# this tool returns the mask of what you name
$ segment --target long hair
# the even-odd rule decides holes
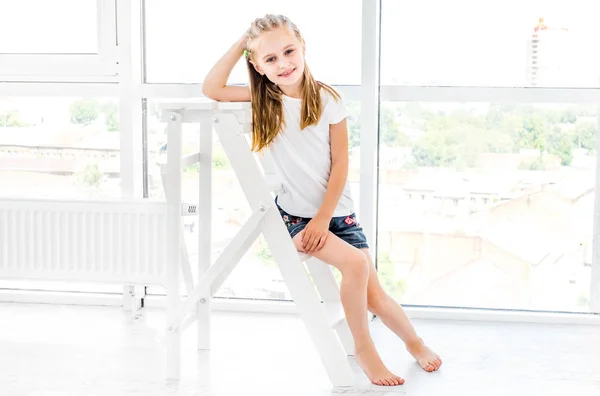
[[[260,152],[269,145],[285,125],[283,113],[282,91],[279,87],[268,79],[266,75],[261,75],[254,67],[251,62],[252,53],[250,48],[253,41],[263,33],[279,27],[285,27],[291,29],[297,38],[303,43],[303,38],[297,26],[286,17],[282,15],[267,14],[262,18],[257,18],[251,25],[246,34],[248,49],[246,59],[250,83],[252,114],[252,151]],[[303,129],[311,125],[316,125],[320,120],[323,110],[323,105],[320,93],[320,89],[325,89],[336,101],[341,99],[340,95],[331,86],[315,80],[306,64],[301,82],[301,94],[302,98],[301,111],[301,121],[300,128]]]

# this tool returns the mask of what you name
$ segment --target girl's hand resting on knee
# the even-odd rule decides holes
[[[330,219],[326,217],[317,215],[309,221],[303,231],[302,240],[302,245],[305,253],[310,253],[320,250],[324,245],[328,236]]]

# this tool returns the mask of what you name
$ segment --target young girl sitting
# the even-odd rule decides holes
[[[250,101],[252,106],[252,150],[259,151],[269,148],[284,190],[275,198],[283,220],[298,251],[307,253],[339,269],[342,275],[340,291],[345,314],[354,340],[356,361],[374,384],[391,386],[404,384],[404,379],[390,372],[379,356],[369,331],[367,310],[378,316],[388,328],[401,338],[408,350],[424,370],[432,372],[439,369],[442,363],[440,357],[425,345],[416,332],[401,306],[382,289],[368,247],[366,238],[356,218],[348,180],[348,151],[347,110],[339,94],[331,87],[315,80],[304,61],[305,42],[296,25],[283,15],[268,15],[255,20],[242,38],[234,44],[209,72],[203,84],[203,94],[217,101]],[[250,79],[250,88],[239,86],[227,86],[227,79],[241,55],[245,55]]]

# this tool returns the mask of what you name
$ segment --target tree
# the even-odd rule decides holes
[[[0,126],[5,127],[26,127],[31,125],[22,121],[19,117],[17,112],[13,111],[6,111],[4,112],[0,112]]]
[[[560,122],[565,123],[574,124],[577,120],[577,109],[572,107],[569,108],[564,110],[563,110],[561,114],[560,115]]]
[[[524,148],[538,149],[541,154],[545,149],[546,145],[544,133],[547,128],[547,124],[540,114],[535,112],[528,112],[523,119],[522,127],[519,132],[518,137],[519,147]]]
[[[561,160],[561,165],[565,166],[569,166],[573,159],[573,138],[569,133],[562,131],[560,127],[556,126],[548,130],[546,141],[548,153],[558,156]]]
[[[102,108],[101,104],[95,100],[85,99],[81,99],[72,103],[70,107],[70,111],[71,121],[75,124],[89,125],[90,124],[97,119],[101,112]]]
[[[104,177],[104,175],[97,164],[87,164],[81,176],[81,180],[84,185],[91,187],[99,187]]]
[[[465,167],[467,159],[465,156],[464,144],[464,140],[459,137],[460,133],[455,129],[444,130],[442,129],[433,129],[427,131],[419,137],[414,146],[412,152],[416,166],[435,167],[448,167],[460,169]]]
[[[380,109],[380,144],[390,147],[407,147],[411,145],[411,140],[401,129],[397,120],[399,115],[394,108],[382,105]]]
[[[118,131],[120,123],[119,122],[119,118],[118,107],[116,103],[107,103],[103,109],[105,117],[105,124],[107,131],[112,132]]]
[[[595,150],[596,146],[597,124],[595,120],[578,120],[575,125],[573,137],[573,143],[576,147],[585,149],[590,150]]]
[[[230,164],[227,156],[223,150],[222,149],[214,152],[212,161],[212,165],[213,169],[220,170],[230,169]]]
[[[388,252],[379,252],[377,260],[377,271],[383,287],[392,297],[399,299],[405,292],[407,288],[406,280],[399,279],[395,272],[393,260],[392,261]]]

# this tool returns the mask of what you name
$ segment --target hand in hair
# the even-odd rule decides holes
[[[330,218],[321,215],[317,215],[311,219],[303,230],[302,239],[303,248],[306,253],[314,252],[320,250],[324,245],[327,239],[329,232],[329,228]]]

